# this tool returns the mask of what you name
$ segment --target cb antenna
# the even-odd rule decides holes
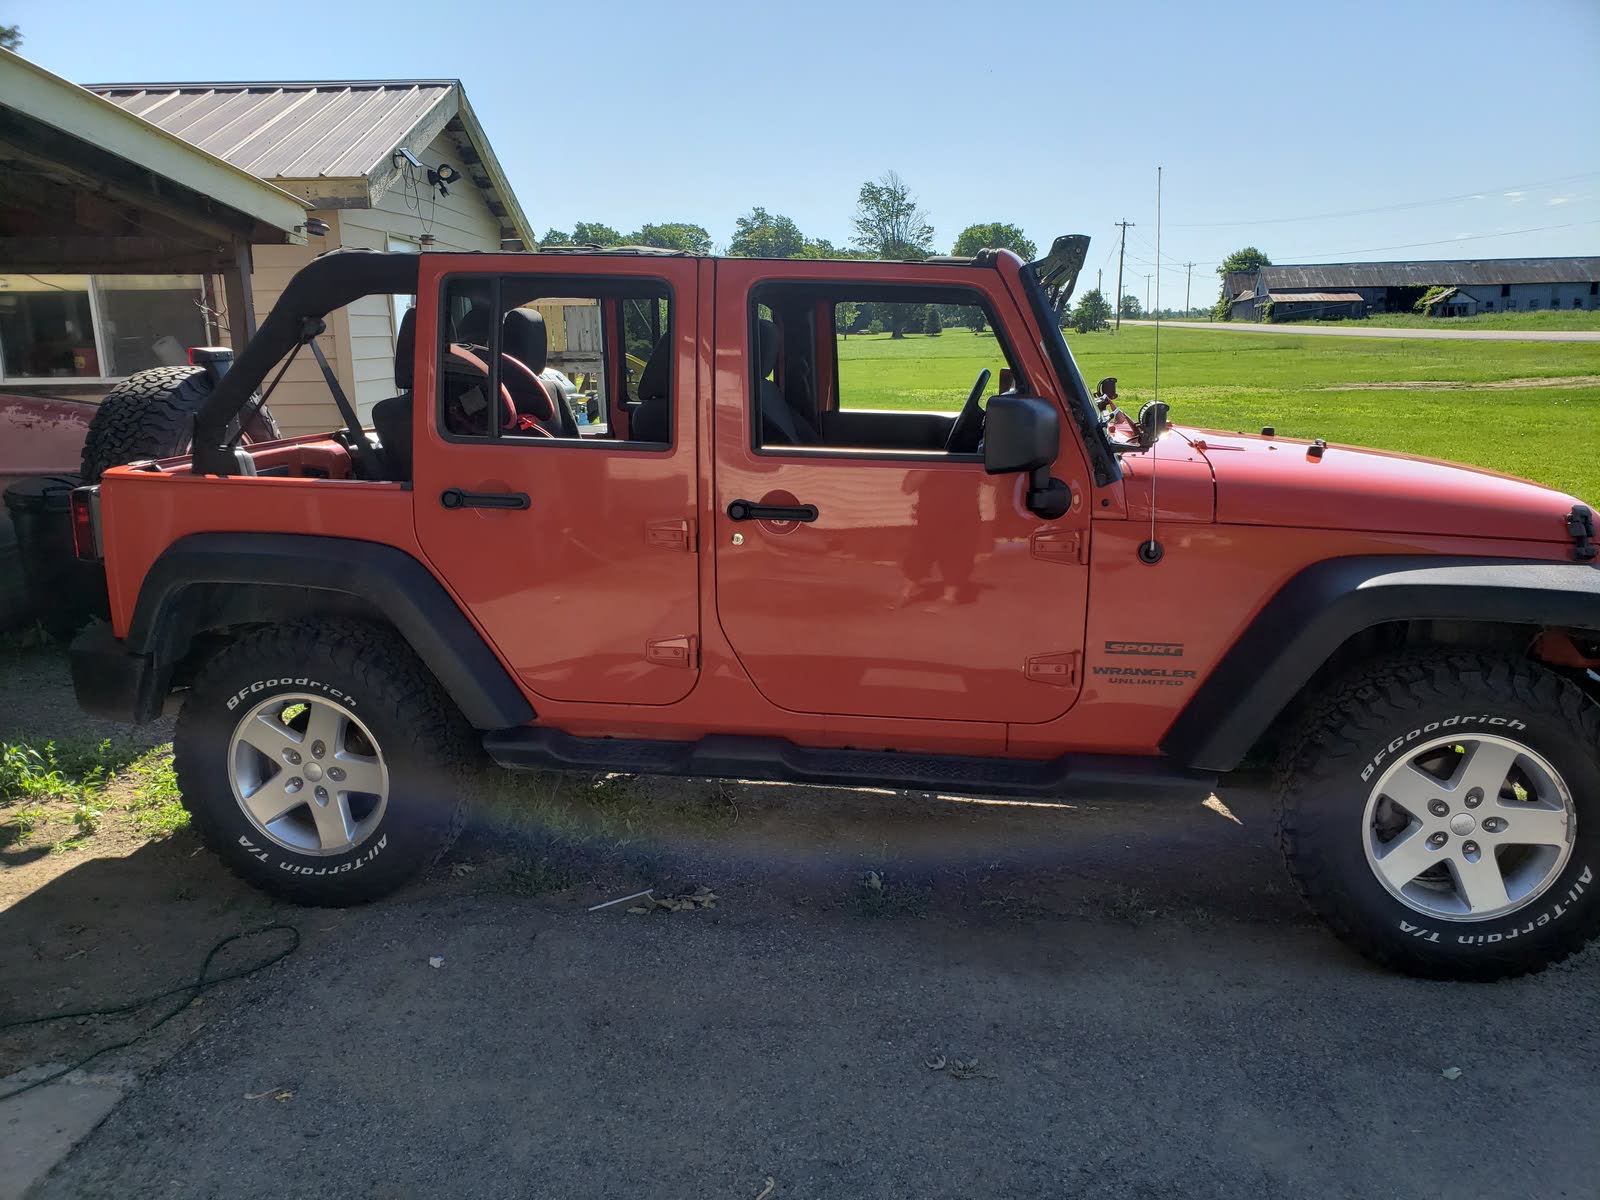
[[[1156,522],[1156,480],[1159,458],[1159,433],[1165,426],[1159,399],[1159,363],[1160,323],[1162,167],[1158,165],[1157,173],[1155,282],[1154,347],[1154,372],[1153,397],[1149,404],[1155,432],[1150,444],[1150,532],[1148,540],[1139,546],[1138,555],[1141,561],[1149,565],[1157,564],[1164,556],[1164,549],[1157,539]],[[1140,419],[1141,428],[1145,425],[1145,412],[1141,408]]]

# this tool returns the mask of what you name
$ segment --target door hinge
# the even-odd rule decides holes
[[[1088,560],[1088,535],[1081,531],[1068,531],[1041,529],[1034,533],[1031,539],[1031,551],[1033,556],[1045,561],[1076,564],[1086,564]]]
[[[1079,683],[1081,652],[1068,652],[1035,656],[1027,658],[1025,673],[1030,680],[1058,687],[1076,687]]]
[[[697,656],[698,649],[696,637],[687,635],[650,640],[646,645],[646,658],[648,662],[666,666],[693,668],[698,665]]]
[[[694,552],[697,548],[697,523],[692,520],[669,520],[650,523],[647,527],[646,543],[651,546]]]

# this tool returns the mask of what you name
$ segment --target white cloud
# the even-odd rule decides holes
[[[1548,202],[1549,206],[1557,206],[1565,204],[1571,200],[1570,196],[1563,195],[1550,198]]]
[[[1514,203],[1519,203],[1525,198],[1525,193],[1521,191],[1508,191],[1503,193],[1504,197]]]

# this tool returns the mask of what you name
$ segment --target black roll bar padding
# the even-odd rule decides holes
[[[363,296],[374,294],[416,295],[420,256],[414,253],[393,253],[360,249],[340,249],[315,258],[289,281],[272,310],[196,414],[194,424],[192,473],[226,475],[236,473],[236,460],[228,444],[228,428],[274,366],[301,343],[304,320],[318,318]]]

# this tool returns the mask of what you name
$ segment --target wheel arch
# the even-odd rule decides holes
[[[407,643],[474,727],[485,731],[522,725],[533,719],[533,709],[501,661],[432,572],[414,557],[393,546],[338,537],[260,533],[192,534],[176,541],[152,565],[141,586],[123,648],[130,654],[147,656],[155,679],[146,694],[158,705],[175,687],[182,686],[231,634],[241,628],[324,615],[364,617],[389,626]]]
[[[1231,771],[1328,678],[1374,653],[1426,643],[1500,647],[1534,658],[1539,634],[1600,635],[1600,570],[1585,565],[1535,560],[1401,556],[1364,556],[1329,560],[1310,566],[1291,578],[1267,603],[1204,680],[1163,737],[1162,752],[1192,768]]]

